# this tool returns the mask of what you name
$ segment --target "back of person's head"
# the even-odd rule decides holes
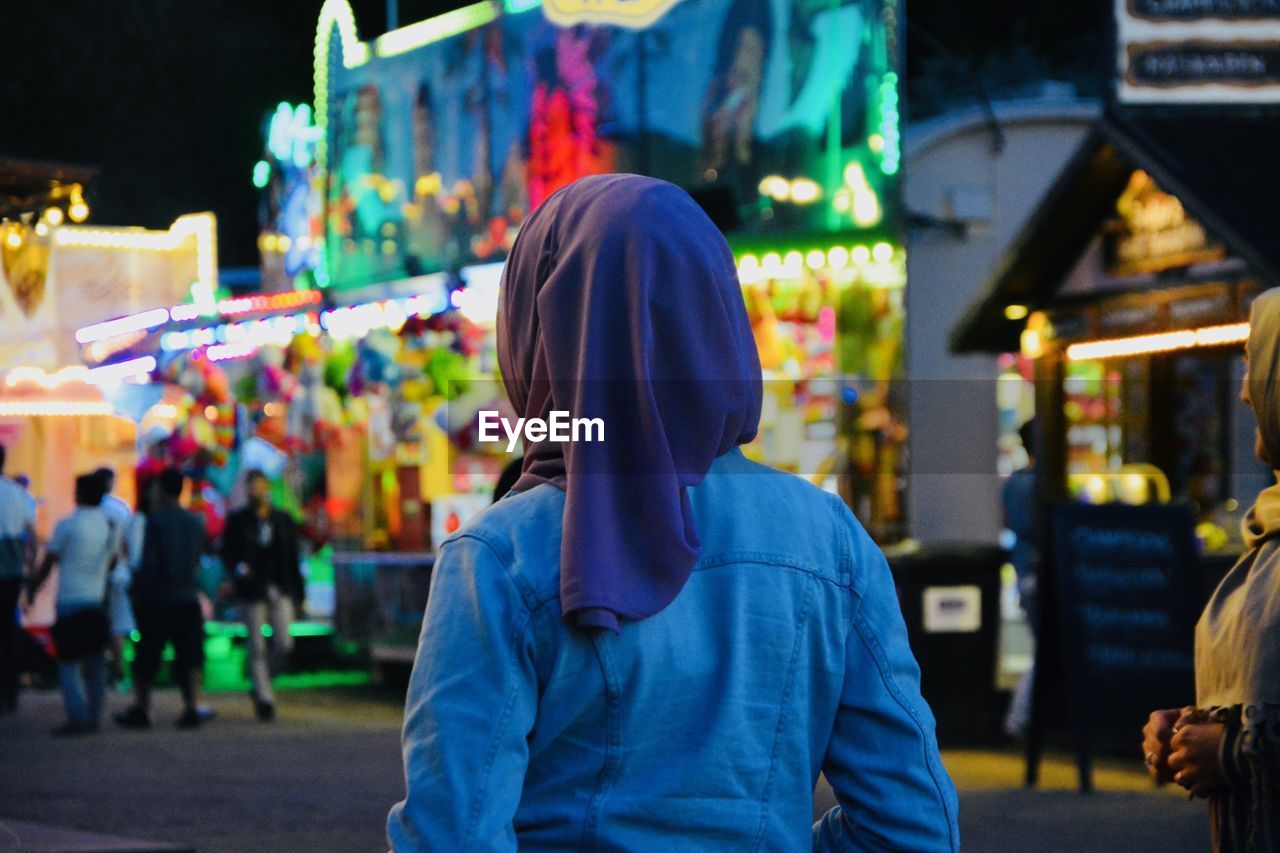
[[[672,184],[645,176],[614,175],[587,176],[557,191],[527,217],[508,257],[498,293],[497,352],[503,386],[515,412],[528,420],[546,419],[556,410],[590,417],[609,430],[609,440],[527,442],[520,489],[547,482],[567,491],[561,559],[563,615],[580,626],[619,629],[619,618],[644,619],[668,606],[688,580],[701,551],[686,487],[702,481],[716,459],[756,436],[762,405],[761,367],[733,255],[722,233],[688,193]],[[629,528],[600,519],[628,519]],[[644,529],[643,545],[632,533]]]
[[[95,474],[79,475],[75,481],[75,502],[78,507],[94,507],[100,505],[105,495],[102,480]]]
[[[116,477],[115,470],[105,466],[97,469],[92,473],[102,482],[105,493],[109,493],[114,489]]]
[[[157,479],[160,501],[166,504],[175,504],[179,502],[184,486],[185,479],[181,471],[170,467],[161,472]]]
[[[1038,436],[1038,424],[1037,419],[1033,416],[1026,421],[1019,427],[1018,432],[1020,441],[1029,456],[1034,457],[1036,453]]]
[[[5,464],[6,456],[6,449],[4,445],[0,443],[0,472],[3,472]]]

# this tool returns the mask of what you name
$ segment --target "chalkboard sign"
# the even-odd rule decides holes
[[[1274,85],[1280,82],[1280,48],[1274,43],[1200,42],[1178,42],[1155,41],[1129,44],[1128,81],[1135,86],[1174,87],[1210,83],[1246,87]]]
[[[1132,17],[1156,21],[1199,21],[1203,20],[1240,21],[1264,20],[1280,16],[1280,0],[1127,0],[1127,11]]]
[[[1070,711],[1079,730],[1090,743],[1097,736],[1115,735],[1134,739],[1151,709],[1188,705],[1194,700],[1194,627],[1197,616],[1198,553],[1190,508],[1180,505],[1064,505],[1054,509],[1054,536],[1059,602]]]

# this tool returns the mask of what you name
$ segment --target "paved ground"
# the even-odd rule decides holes
[[[15,818],[86,830],[186,843],[202,851],[340,851],[385,850],[383,823],[389,806],[399,798],[403,787],[398,743],[399,705],[390,698],[363,690],[333,689],[284,694],[278,721],[270,727],[257,723],[245,695],[214,696],[219,718],[202,731],[188,732],[174,729],[179,703],[171,691],[158,695],[157,729],[142,732],[106,731],[96,736],[70,740],[50,738],[45,730],[60,721],[60,696],[52,691],[27,695],[17,718],[0,718],[0,818]]]
[[[147,732],[109,731],[97,736],[69,741],[50,738],[45,731],[60,720],[60,699],[55,691],[28,693],[18,717],[0,718],[0,850],[18,849],[5,828],[5,819],[189,845],[201,851],[279,850],[334,851],[385,850],[382,826],[388,806],[400,797],[402,784],[398,744],[400,705],[396,695],[364,687],[285,692],[278,723],[266,727],[253,720],[245,696],[213,696],[220,718],[201,732],[180,732],[172,727],[178,709],[175,695],[161,693],[157,729]],[[962,830],[966,851],[1200,851],[1208,849],[1204,810],[1171,792],[1154,792],[1139,771],[1129,764],[1102,765],[1097,776],[1098,793],[1083,797],[1069,790],[1074,783],[1068,762],[1050,759],[1043,770],[1044,790],[1020,791],[1021,764],[1015,755],[987,752],[950,752],[944,757],[961,791]],[[830,790],[819,788],[814,805],[819,812],[830,804]]]

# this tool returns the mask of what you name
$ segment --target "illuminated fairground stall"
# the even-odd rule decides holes
[[[501,266],[526,215],[556,189],[587,174],[628,170],[667,179],[689,190],[733,245],[768,381],[763,427],[749,453],[842,493],[879,537],[894,540],[903,532],[899,470],[907,430],[895,382],[901,372],[903,253],[898,235],[898,59],[896,5],[872,0],[814,6],[782,0],[695,0],[578,6],[531,2],[481,2],[362,41],[346,0],[326,0],[316,30],[313,104],[282,104],[265,120],[263,154],[251,177],[262,192],[260,241],[266,298],[315,293],[316,303],[254,322],[170,330],[161,347],[223,361],[237,402],[250,404],[250,432],[323,472],[299,499],[322,506],[336,555],[339,633],[387,647],[411,648],[417,634],[432,545],[490,500],[493,484],[510,458],[474,441],[476,410],[504,405],[496,376],[494,317]],[[254,380],[235,380],[241,363]]]
[[[953,344],[957,350],[997,352],[1000,360],[1001,472],[1004,476],[1026,463],[1016,428],[1034,412],[1042,428],[1042,457],[1036,461],[1049,499],[1086,503],[1179,504],[1190,508],[1203,551],[1231,556],[1241,550],[1239,521],[1256,493],[1270,481],[1269,471],[1254,458],[1252,413],[1239,401],[1250,300],[1277,277],[1273,243],[1248,198],[1253,180],[1219,162],[1191,172],[1168,165],[1189,162],[1188,147],[1200,144],[1194,123],[1154,122],[1167,135],[1159,143],[1131,121],[1111,115],[1101,119],[1054,185],[990,283],[990,290],[956,329]],[[1248,148],[1257,129],[1241,122],[1216,121],[1215,144]]]
[[[40,497],[40,527],[46,534],[54,521],[71,509],[73,475],[107,464],[130,470],[136,457],[137,424],[151,402],[161,401],[161,388],[139,394],[136,380],[145,380],[156,364],[154,357],[130,352],[142,333],[129,321],[118,327],[98,322],[126,311],[146,311],[185,300],[192,289],[210,285],[217,273],[213,215],[202,214],[180,217],[167,231],[82,225],[91,213],[84,193],[93,171],[46,164],[0,160],[0,369],[0,429],[9,452],[8,470],[28,476],[34,493]],[[132,482],[126,475],[119,486],[126,499],[132,499]]]
[[[136,497],[132,473],[139,457],[138,436],[168,420],[163,413],[172,407],[172,395],[162,386],[148,383],[157,361],[153,354],[134,351],[150,322],[195,291],[210,286],[217,275],[213,216],[204,213],[181,217],[166,231],[85,225],[91,211],[85,197],[92,170],[49,164],[0,160],[0,442],[6,447],[6,474],[26,482],[36,506],[38,535],[47,540],[56,521],[72,512],[74,477],[106,465],[119,471],[117,493],[131,504]],[[52,620],[56,583],[47,585],[32,606],[23,608],[23,626],[43,639]],[[115,322],[100,322],[123,310],[136,312]]]
[[[749,453],[842,493],[878,537],[896,539],[903,531],[899,471],[906,426],[894,383],[901,373],[903,253],[898,236],[897,185],[899,157],[896,5],[875,0],[815,5],[777,0],[687,0],[681,3],[594,4],[482,2],[363,41],[346,0],[327,0],[316,31],[314,108],[282,106],[272,123],[319,140],[307,167],[314,196],[306,202],[288,134],[276,134],[254,176],[266,190],[272,225],[262,235],[263,252],[299,258],[300,239],[315,266],[299,274],[338,304],[350,293],[399,293],[440,276],[451,305],[469,306],[481,332],[492,331],[492,291],[473,299],[473,277],[492,283],[523,219],[549,194],[580,176],[615,170],[665,178],[687,189],[721,227],[734,248],[768,383],[763,428]],[[472,450],[466,409],[487,402],[453,399],[441,423],[457,460],[443,480],[397,474],[398,484],[421,483],[419,499],[474,490],[506,462]],[[491,343],[480,337],[466,356],[471,378],[493,391]],[[404,499],[381,502],[407,510]],[[392,434],[382,443],[404,445]]]

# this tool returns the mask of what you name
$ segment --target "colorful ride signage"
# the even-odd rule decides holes
[[[345,0],[327,0],[317,35],[315,122],[323,131],[316,154],[323,196],[323,270],[333,288],[356,287],[503,259],[524,217],[555,190],[586,174],[617,171],[642,173],[672,181],[699,197],[731,237],[840,234],[896,242],[896,185],[900,159],[895,2],[848,0],[817,4],[786,0],[554,0],[531,2],[480,3],[361,42]]]
[[[680,0],[545,0],[543,7],[544,15],[551,21],[561,26],[570,26],[578,24],[608,24],[633,28],[644,28],[654,23]]]

